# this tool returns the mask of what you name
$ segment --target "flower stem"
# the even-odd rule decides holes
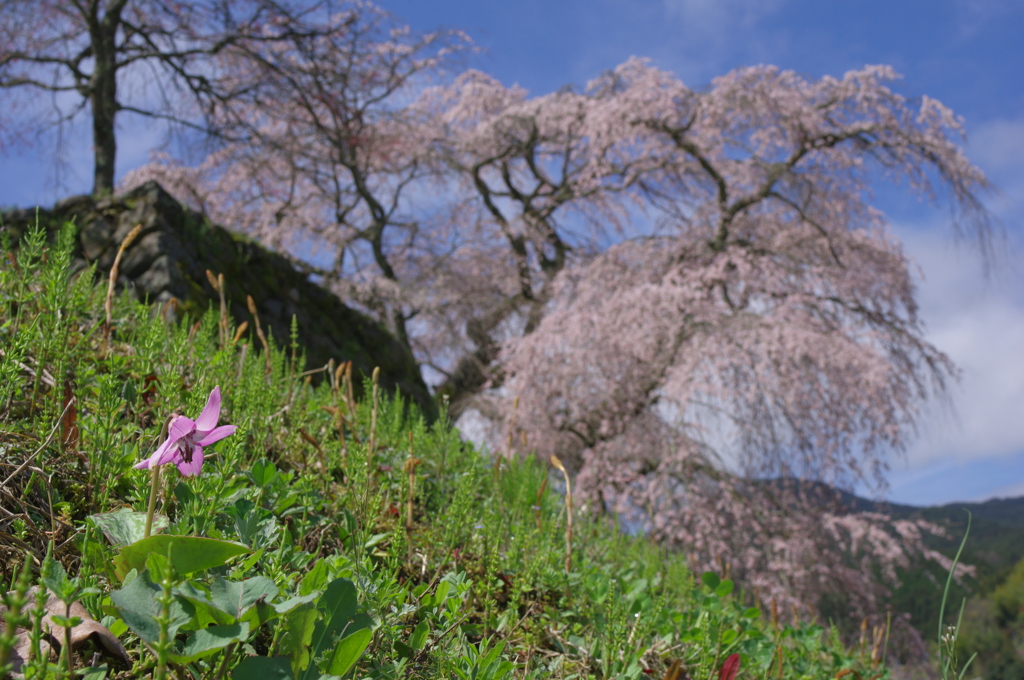
[[[159,494],[160,478],[160,466],[156,465],[151,467],[152,476],[151,491],[149,499],[143,539],[149,538],[151,533],[156,504],[156,500]]]

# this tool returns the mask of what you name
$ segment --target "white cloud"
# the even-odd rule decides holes
[[[952,388],[950,394],[956,416],[938,406],[921,421],[922,435],[908,452],[907,466],[913,470],[944,460],[976,460],[1009,455],[1024,451],[1024,274],[1011,266],[1014,259],[1019,259],[1022,238],[1019,230],[1009,230],[1005,245],[1010,251],[990,278],[985,276],[980,257],[967,246],[955,246],[947,231],[937,226],[926,231],[905,229],[899,230],[909,254],[917,261],[924,273],[918,297],[929,340],[952,358],[963,371],[963,381]]]
[[[959,422],[938,412],[922,422],[923,436],[908,454],[911,469],[945,458],[973,460],[1024,452],[1024,269],[1018,265],[1024,246],[1024,118],[1014,120],[996,119],[971,127],[967,156],[987,173],[998,191],[989,203],[1006,229],[1006,241],[998,242],[996,269],[986,278],[979,256],[966,245],[956,246],[940,223],[924,229],[906,226],[897,230],[911,256],[916,260],[925,274],[918,293],[922,316],[928,327],[928,339],[951,356],[963,370],[963,383],[951,391]]]
[[[752,29],[761,18],[779,11],[783,4],[783,0],[665,0],[665,6],[669,16],[677,16],[694,28],[706,32],[710,30],[724,33],[727,27],[740,27]]]
[[[955,26],[956,30],[955,34],[957,39],[962,42],[974,38],[993,21],[1013,12],[1015,4],[1004,0],[954,0],[953,5],[956,16]]]
[[[741,64],[778,61],[780,54],[789,53],[789,31],[779,29],[767,30],[764,21],[782,10],[786,0],[663,0],[664,18],[673,28],[673,39],[660,45],[650,45],[644,53],[679,74],[691,86],[701,85]]]

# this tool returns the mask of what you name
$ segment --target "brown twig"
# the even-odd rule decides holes
[[[269,345],[263,332],[255,303],[251,295],[247,295],[247,306],[254,319],[256,331],[258,337],[263,347],[264,351],[266,366],[265,370],[268,375],[272,372],[272,364]]]
[[[319,459],[322,473],[326,474],[328,468],[327,466],[325,454],[318,441],[309,434],[305,429],[300,427],[299,431],[301,438],[313,447],[317,452]]]
[[[222,349],[226,347],[229,333],[229,324],[225,294],[224,290],[225,284],[225,280],[222,273],[215,276],[211,270],[207,269],[206,273],[208,280],[213,288],[218,293],[220,302],[220,313],[218,325],[220,345]]]

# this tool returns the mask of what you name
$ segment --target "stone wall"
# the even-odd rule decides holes
[[[51,210],[38,209],[39,221],[51,229],[72,218],[79,228],[75,267],[82,268],[95,261],[100,272],[107,276],[121,241],[137,225],[142,224],[142,232],[122,258],[118,286],[133,286],[140,299],[162,304],[173,297],[179,301],[179,313],[198,317],[212,304],[219,308],[219,298],[205,276],[207,269],[224,275],[229,310],[236,323],[252,322],[245,296],[252,295],[265,331],[283,345],[289,341],[292,315],[296,316],[299,338],[310,370],[324,365],[331,359],[353,362],[359,381],[379,365],[383,389],[396,390],[419,405],[431,421],[437,416],[437,408],[420,374],[413,356],[377,322],[344,304],[337,296],[314,283],[286,258],[208,221],[200,214],[186,208],[153,181],[126,193],[97,201],[89,196],[76,196],[57,203]],[[1,216],[15,243],[25,227],[36,219],[36,208],[11,210]]]

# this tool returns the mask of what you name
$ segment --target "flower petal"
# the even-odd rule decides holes
[[[197,443],[202,446],[207,446],[228,436],[234,433],[237,428],[233,425],[226,425],[215,428],[204,436],[205,437]]]
[[[147,469],[167,463],[171,462],[170,457],[177,449],[175,440],[168,438],[157,449],[151,456],[132,467],[139,469]]]
[[[207,433],[211,431],[216,427],[219,417],[221,402],[221,396],[219,386],[216,386],[209,395],[208,401],[202,412],[195,422],[196,431],[200,433]]]
[[[200,474],[204,459],[203,447],[195,445],[192,452],[191,461],[185,461],[181,455],[177,456],[175,462],[179,470],[183,476],[196,476]]]
[[[178,416],[171,421],[168,430],[168,441],[176,442],[186,436],[196,431],[196,423],[189,418],[182,416]]]

